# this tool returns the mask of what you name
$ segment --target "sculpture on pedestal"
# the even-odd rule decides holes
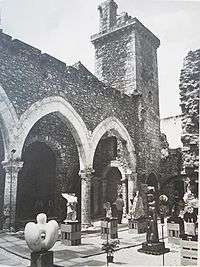
[[[66,208],[67,215],[65,220],[63,221],[65,222],[72,221],[76,221],[77,217],[77,213],[76,209],[77,203],[77,196],[76,198],[75,194],[70,194],[64,193],[62,194],[63,198],[65,198],[67,202],[67,210]]]
[[[75,194],[71,194],[63,193],[62,195],[67,201],[67,215],[65,221],[64,219],[64,223],[61,224],[61,238],[63,243],[70,246],[79,245],[81,244],[81,226],[79,221],[78,223],[77,216],[76,208],[77,204],[77,196],[76,198]]]
[[[47,223],[47,218],[46,214],[42,213],[38,214],[36,219],[37,223],[31,222],[27,223],[25,227],[24,233],[25,235],[25,239],[28,246],[33,252],[38,252],[44,250],[48,251],[47,250],[51,249],[57,240],[58,236],[58,223],[54,220],[52,220]]]
[[[183,219],[184,219],[185,230],[185,234],[189,236],[197,236],[197,223],[198,205],[198,199],[199,198],[195,197],[194,193],[192,193],[190,185],[190,180],[189,182],[188,180],[186,193],[185,193],[183,198],[185,202],[185,207]]]
[[[147,194],[148,210],[147,227],[146,242],[142,243],[142,248],[137,251],[141,252],[156,255],[165,254],[163,253],[169,252],[169,248],[165,248],[165,244],[164,241],[162,242],[159,241],[158,231],[157,218],[157,205],[158,207],[157,199],[157,195],[154,186],[148,186],[147,189],[146,196]]]
[[[46,214],[42,213],[41,213],[39,214],[38,214],[36,219],[37,223],[31,222],[27,223],[24,231],[26,243],[32,252],[31,255],[31,267],[42,267],[49,266],[49,267],[53,266],[53,251],[47,251],[53,247],[58,238],[58,231],[59,227],[57,222],[54,220],[52,220],[47,223],[47,218]]]

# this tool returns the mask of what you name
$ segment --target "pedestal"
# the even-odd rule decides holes
[[[147,221],[145,219],[141,220],[129,219],[128,222],[129,229],[129,233],[134,234],[136,233],[139,234],[145,233],[147,229]]]
[[[181,240],[181,237],[184,233],[184,223],[183,219],[179,218],[176,220],[172,220],[170,217],[167,221],[167,228],[168,238],[168,242],[179,245]]]
[[[110,218],[110,221],[106,221],[105,219],[101,221],[101,238],[103,239],[107,239],[107,234],[109,239],[113,239],[118,238],[118,219],[116,218]]]
[[[67,222],[63,223],[65,224],[61,224],[61,237],[62,243],[63,243],[70,246],[80,245],[81,243],[81,224],[78,222],[71,221]]]
[[[161,255],[165,253],[167,253],[171,250],[169,248],[165,248],[165,244],[164,242],[150,243],[145,242],[143,243],[142,244],[142,248],[138,249],[138,252],[140,252],[148,254],[157,255]]]
[[[181,265],[185,265],[183,266],[190,265],[196,265],[197,267],[198,251],[198,244],[197,237],[191,237],[187,236],[186,238],[181,240],[180,242],[181,246]]]
[[[32,252],[31,255],[31,267],[51,267],[55,266],[53,264],[53,251],[44,251],[40,252]]]

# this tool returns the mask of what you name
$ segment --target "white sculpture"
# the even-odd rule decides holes
[[[66,199],[67,203],[67,216],[65,220],[63,221],[65,222],[72,221],[76,221],[77,216],[76,207],[78,200],[77,202],[77,197],[73,194],[62,193],[62,197]]]
[[[187,188],[185,193],[183,199],[186,205],[186,209],[185,207],[186,211],[189,205],[189,207],[198,208],[198,198],[192,193],[190,185],[190,180],[187,180]]]
[[[42,213],[38,214],[36,219],[37,223],[31,222],[27,223],[25,227],[24,233],[25,235],[25,239],[28,246],[33,252],[39,252],[43,250],[47,251],[47,250],[51,249],[57,240],[58,238],[58,231],[59,227],[57,222],[54,220],[52,220],[47,223],[47,218],[46,214]]]
[[[136,220],[140,218],[145,216],[144,208],[143,203],[142,197],[139,195],[139,191],[136,191],[133,196],[133,200],[131,201],[130,210],[129,214],[130,214],[131,219],[136,219]]]

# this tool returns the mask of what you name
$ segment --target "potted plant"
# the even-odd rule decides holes
[[[113,255],[115,250],[118,246],[119,244],[119,240],[114,240],[112,241],[108,240],[102,244],[102,250],[104,250],[107,254],[107,263],[113,263],[114,255]]]

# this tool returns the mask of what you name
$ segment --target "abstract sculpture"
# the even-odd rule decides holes
[[[38,214],[36,219],[37,223],[31,222],[27,223],[25,227],[24,233],[25,235],[25,239],[28,246],[33,252],[47,251],[47,250],[51,249],[57,240],[58,236],[58,223],[54,220],[52,220],[47,223],[47,218],[46,214],[42,213]]]

